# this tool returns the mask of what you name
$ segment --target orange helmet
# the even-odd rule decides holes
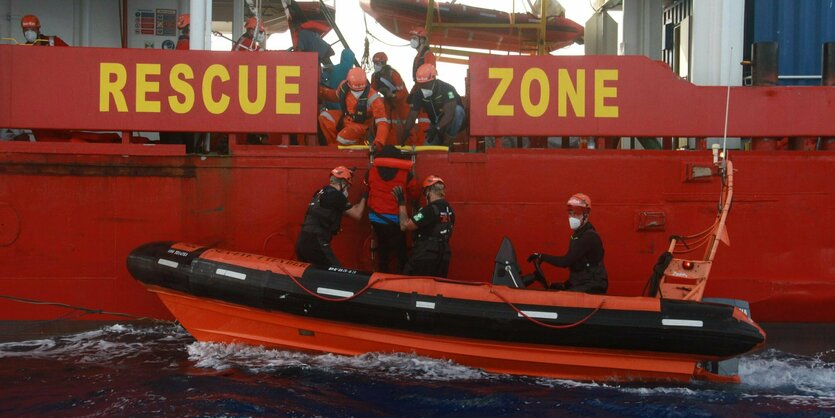
[[[383,52],[378,52],[373,55],[372,60],[373,63],[381,63],[383,64],[387,63],[388,58],[386,54]]]
[[[178,18],[177,25],[178,29],[184,29],[185,27],[190,25],[190,14],[180,14]]]
[[[417,36],[421,37],[426,38],[428,37],[428,33],[424,27],[415,27],[408,33],[412,36]]]
[[[26,15],[21,18],[21,25],[22,29],[39,29],[41,26],[38,17],[34,15]]]
[[[365,73],[363,69],[358,67],[355,67],[350,69],[347,75],[347,83],[351,90],[358,91],[362,91],[367,87],[368,83]]]
[[[428,175],[424,181],[422,186],[424,189],[428,187],[432,186],[437,183],[445,184],[443,180],[439,177],[434,175]]]
[[[426,63],[422,65],[417,69],[416,74],[416,83],[423,83],[431,81],[436,79],[437,74],[437,70],[433,64]]]
[[[591,200],[586,194],[580,193],[576,193],[570,197],[567,203],[569,212],[586,214],[590,212],[591,208]]]
[[[352,175],[353,177],[352,171],[344,166],[338,166],[331,171],[332,176],[337,178],[346,180],[350,185],[352,182]]]
[[[256,26],[256,23],[258,19],[254,16],[249,18],[248,18],[245,23],[245,29],[250,30],[254,30]],[[260,23],[260,31],[265,32],[266,32],[265,25],[264,27],[263,19]]]

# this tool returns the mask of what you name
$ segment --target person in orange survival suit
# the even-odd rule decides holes
[[[406,118],[409,112],[409,106],[407,101],[408,93],[404,82],[400,74],[389,65],[387,65],[387,55],[383,52],[377,52],[372,59],[374,70],[371,79],[371,86],[379,92],[384,98],[384,102],[387,112],[391,118],[392,128],[387,139],[387,144],[396,144],[402,133]]]
[[[420,195],[420,189],[411,171],[412,161],[401,159],[402,153],[393,145],[384,145],[381,152],[373,159],[373,167],[367,173],[366,179],[368,190],[368,198],[369,220],[374,230],[377,240],[376,253],[378,262],[377,271],[401,274],[407,262],[406,234],[400,229],[398,203],[392,194],[394,187],[399,187],[405,190],[406,198],[411,201],[418,202]],[[396,259],[396,267],[393,272],[390,266],[390,258],[392,254]]]
[[[335,90],[320,86],[319,93],[322,100],[337,102],[341,105],[339,110],[323,110],[319,116],[319,124],[324,136],[329,144],[354,145],[363,143],[373,122],[376,127],[376,133],[373,142],[375,148],[380,149],[384,145],[390,129],[390,124],[381,95],[374,89],[369,84],[364,71],[360,68],[356,67],[349,70],[347,77]]]
[[[258,26],[258,19],[253,16],[246,20],[245,25],[245,31],[239,38],[232,47],[232,51],[263,51],[266,40],[266,30],[263,21]],[[256,32],[256,26],[260,29]]]
[[[177,26],[181,32],[175,49],[180,50],[190,50],[190,14],[182,14],[178,17]]]
[[[428,33],[424,27],[415,27],[410,32],[411,37],[410,42],[410,46],[416,50],[416,55],[413,61],[412,75],[414,84],[410,92],[409,101],[415,95],[419,95],[420,93],[417,83],[417,71],[422,65],[427,64],[437,65],[435,55],[431,52],[428,41]],[[423,145],[425,141],[425,132],[429,127],[430,121],[426,112],[420,111],[417,116],[418,120],[418,130],[408,139],[415,145]]]
[[[21,20],[21,26],[26,43],[26,45],[45,46],[70,46],[57,36],[49,36],[41,34],[40,30],[41,26],[40,22],[37,16],[33,15],[24,15]]]
[[[338,166],[331,171],[329,183],[314,194],[307,208],[301,231],[297,240],[295,250],[299,261],[325,266],[341,266],[330,245],[332,238],[341,230],[341,220],[343,215],[348,216],[356,220],[360,220],[366,205],[366,196],[362,197],[356,205],[352,205],[348,200],[348,192],[352,184],[353,172],[344,166]]]

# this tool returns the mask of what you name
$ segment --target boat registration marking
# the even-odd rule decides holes
[[[533,318],[548,319],[557,319],[559,315],[555,312],[537,311],[527,311],[523,310],[518,314],[518,317],[523,317],[522,313],[523,313],[529,317]]]
[[[246,274],[238,272],[226,270],[227,269],[216,269],[216,274],[236,279],[241,280],[245,280],[246,276]]]
[[[317,289],[317,293],[325,295],[341,297],[350,297],[355,294],[352,292],[335,289],[329,288],[319,287]]]
[[[177,262],[165,259],[160,259],[158,260],[158,264],[166,266],[173,268],[177,268],[179,264]]]
[[[435,302],[421,301],[416,301],[416,307],[418,308],[435,309]]]
[[[699,320],[694,320],[672,319],[662,319],[662,325],[669,326],[673,326],[696,327],[703,327],[703,321]]]

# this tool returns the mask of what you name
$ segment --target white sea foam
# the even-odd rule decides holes
[[[224,370],[232,367],[245,369],[257,373],[266,373],[286,368],[304,368],[317,369],[334,373],[344,373],[357,371],[372,374],[379,374],[391,377],[408,377],[412,379],[440,381],[476,380],[490,378],[490,375],[478,369],[471,368],[449,361],[432,359],[409,354],[394,354],[370,353],[357,356],[346,356],[331,354],[309,354],[236,344],[227,344],[196,342],[188,346],[189,359],[195,362],[196,366],[218,370]]]
[[[821,353],[814,357],[794,356],[771,349],[756,355],[742,358],[740,362],[739,373],[744,385],[760,389],[764,388],[771,389],[796,388],[802,393],[818,397],[827,397],[835,399],[835,363],[828,362],[823,359],[829,357],[829,352]]]

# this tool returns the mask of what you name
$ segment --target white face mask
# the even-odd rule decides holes
[[[31,30],[27,30],[24,32],[24,36],[27,42],[34,42],[37,38],[37,34],[35,31]]]
[[[569,225],[572,230],[575,230],[580,227],[582,222],[580,219],[573,217],[569,217]]]
[[[381,71],[383,67],[383,65],[381,64],[374,64],[374,72],[377,73]]]
[[[342,194],[347,198],[349,194],[349,192],[348,188],[346,188],[342,190]]]
[[[364,92],[360,91],[353,91],[353,90],[351,91],[352,95],[356,98],[359,98],[362,94]]]
[[[410,41],[410,45],[413,49],[417,49],[419,47],[419,43],[418,39],[412,38]]]
[[[430,97],[432,94],[432,89],[421,89],[421,91],[424,97]]]

